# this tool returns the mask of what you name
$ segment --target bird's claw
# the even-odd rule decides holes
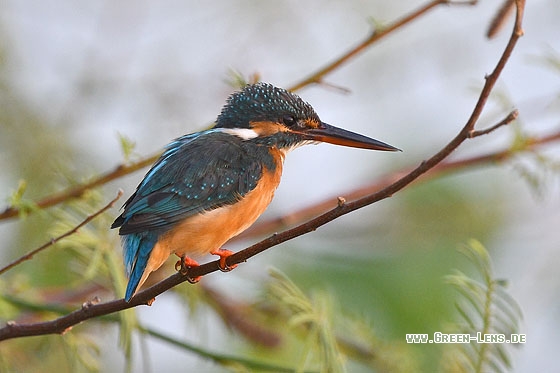
[[[187,277],[187,281],[192,284],[194,284],[200,281],[201,277],[201,276],[194,277],[188,276],[188,273],[191,268],[199,266],[198,262],[188,257],[184,256],[180,260],[176,262],[175,266],[175,270],[181,273],[182,275]]]
[[[227,263],[227,258],[235,253],[231,251],[224,249],[219,249],[211,252],[212,255],[216,255],[220,257],[218,267],[222,272],[228,272],[237,267],[237,264],[229,265]]]

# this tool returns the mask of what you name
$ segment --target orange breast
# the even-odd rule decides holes
[[[157,245],[166,246],[170,252],[178,255],[197,256],[218,249],[231,238],[246,230],[265,210],[272,200],[274,193],[280,182],[281,170],[278,166],[275,173],[265,170],[257,186],[237,203],[213,210],[188,218],[161,238]]]
[[[161,266],[173,252],[179,256],[199,256],[220,248],[230,239],[247,229],[263,213],[270,203],[279,184],[282,172],[284,152],[273,148],[271,152],[277,166],[273,172],[265,168],[257,186],[243,197],[239,202],[189,217],[161,237],[152,250],[147,266],[139,286],[143,283],[149,274]]]

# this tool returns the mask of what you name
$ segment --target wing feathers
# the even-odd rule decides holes
[[[115,221],[111,227],[120,227],[119,234],[123,235],[154,230],[168,230],[176,223],[188,217],[205,210],[211,210],[221,206],[234,203],[255,188],[263,173],[262,164],[271,164],[270,155],[265,147],[251,147],[241,138],[216,130],[210,130],[196,136],[190,135],[178,139],[170,144],[167,149],[146,175],[134,194],[125,204],[123,213]]]

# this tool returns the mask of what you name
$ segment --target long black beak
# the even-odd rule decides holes
[[[338,145],[359,148],[384,151],[401,151],[399,149],[377,140],[349,131],[321,122],[320,127],[307,129],[302,134],[306,139],[316,141],[325,142]]]

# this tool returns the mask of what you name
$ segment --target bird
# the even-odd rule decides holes
[[[186,269],[199,265],[193,258],[209,253],[220,256],[219,266],[222,271],[230,270],[225,259],[234,253],[222,248],[225,243],[251,226],[269,205],[279,184],[286,154],[293,149],[306,144],[328,143],[350,147],[384,151],[396,151],[400,149],[374,139],[327,124],[321,120],[311,105],[292,92],[267,83],[260,82],[246,85],[229,96],[212,128],[179,137],[168,144],[159,158],[148,171],[134,193],[123,205],[121,214],[114,221],[110,228],[119,228],[126,274],[128,281],[124,299],[129,302],[151,273],[156,270],[174,253],[180,258],[176,265]]]

